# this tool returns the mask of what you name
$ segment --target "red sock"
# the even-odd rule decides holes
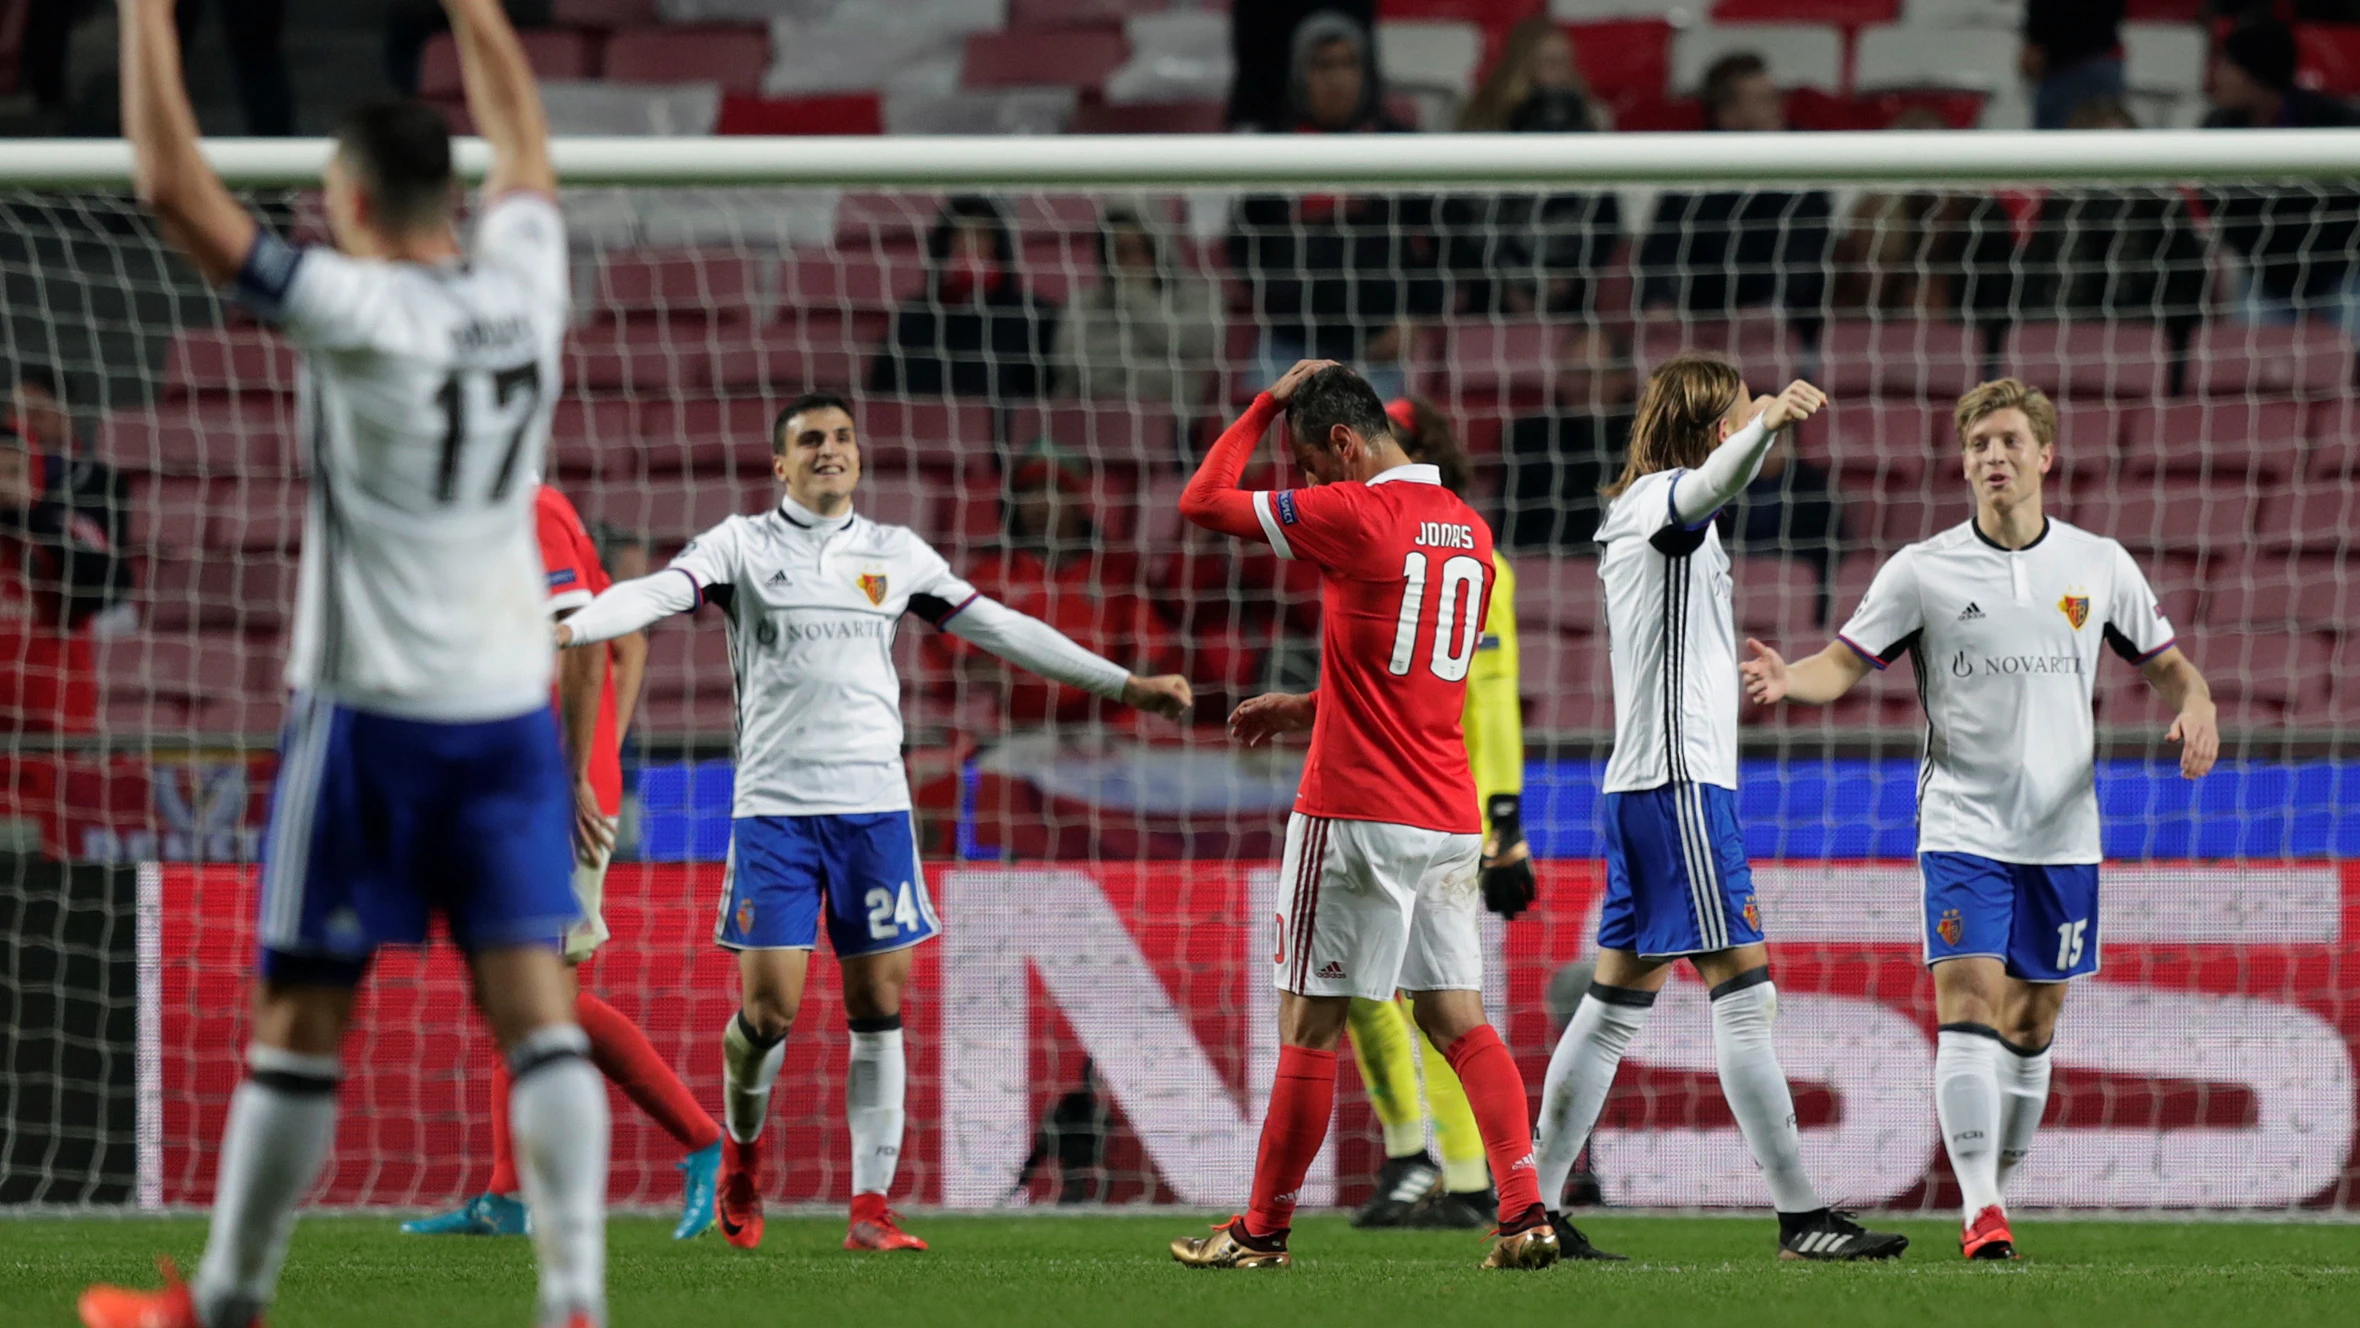
[[[487,1192],[504,1195],[516,1194],[521,1188],[512,1149],[510,1130],[510,1076],[503,1056],[495,1052],[492,1094],[492,1114],[493,1170]]]
[[[1282,1044],[1256,1161],[1245,1230],[1257,1238],[1289,1228],[1302,1181],[1323,1143],[1333,1109],[1337,1053]]]
[[[693,1151],[708,1147],[721,1137],[721,1129],[633,1022],[586,989],[577,996],[577,1018],[589,1040],[591,1059],[600,1071],[685,1148]]]
[[[1483,1138],[1498,1199],[1501,1222],[1505,1227],[1540,1202],[1529,1104],[1519,1069],[1494,1029],[1486,1023],[1464,1035],[1445,1050],[1446,1058],[1460,1079]]]

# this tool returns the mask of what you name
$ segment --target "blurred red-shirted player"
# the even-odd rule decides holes
[[[636,698],[645,652],[644,638],[634,633],[603,648],[562,652],[553,701],[574,783],[576,808],[574,888],[584,919],[566,934],[565,958],[579,969],[609,937],[601,915],[603,887],[623,798],[619,743]],[[674,1238],[689,1240],[713,1222],[721,1130],[635,1024],[594,994],[577,988],[576,1014],[591,1043],[591,1058],[601,1071],[688,1151],[678,1166],[683,1173],[683,1211]],[[589,532],[569,500],[553,487],[543,484],[536,493],[536,519],[551,615],[571,614],[610,583]],[[494,1169],[487,1191],[448,1213],[403,1224],[410,1234],[522,1235],[526,1216],[506,1125],[508,1077],[504,1065],[495,1064],[493,1115]]]
[[[1354,371],[1327,361],[1298,362],[1217,441],[1180,499],[1187,519],[1316,565],[1322,574],[1321,688],[1306,695],[1269,694],[1248,701],[1231,716],[1232,733],[1252,746],[1279,732],[1313,731],[1287,835],[1274,961],[1280,996],[1280,1056],[1255,1167],[1250,1208],[1206,1237],[1173,1241],[1173,1257],[1193,1267],[1282,1266],[1295,1198],[1332,1115],[1336,1055],[1351,997],[1386,1000],[1407,989],[1419,1024],[1461,1077],[1482,1133],[1500,1200],[1500,1229],[1485,1268],[1539,1268],[1555,1261],[1560,1247],[1538,1195],[1526,1092],[1513,1058],[1484,1018],[1477,877],[1482,823],[1461,729],[1466,677],[1479,643],[1493,578],[1492,535],[1482,518],[1441,485],[1434,466],[1413,464],[1393,439],[1382,400]],[[1294,460],[1309,482],[1303,489],[1250,492],[1235,487],[1260,438],[1283,410]]]

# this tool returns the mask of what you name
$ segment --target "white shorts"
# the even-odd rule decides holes
[[[611,936],[602,918],[603,886],[612,850],[601,850],[595,864],[584,863],[576,852],[572,880],[572,887],[581,919],[566,930],[563,940],[563,957],[568,964],[579,964],[588,960]],[[607,825],[611,832],[617,824],[613,818],[608,818]]]
[[[1482,983],[1478,877],[1481,837],[1388,823],[1294,815],[1290,816],[1280,879],[1274,969],[1277,988],[1303,995],[1391,999],[1397,991],[1480,990]]]

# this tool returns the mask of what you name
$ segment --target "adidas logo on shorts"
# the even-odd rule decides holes
[[[1985,615],[1976,603],[1970,602],[1961,612],[1958,617],[1958,621],[1966,621],[1981,620]]]
[[[1340,980],[1345,978],[1346,974],[1340,962],[1331,960],[1319,969],[1316,975],[1321,979],[1332,980]]]

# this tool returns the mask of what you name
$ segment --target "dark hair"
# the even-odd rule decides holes
[[[2299,63],[2299,43],[2292,30],[2265,11],[2257,11],[2247,15],[2219,39],[2218,49],[2221,56],[2263,86],[2281,94],[2296,88]]]
[[[1412,461],[1436,466],[1442,486],[1464,499],[1471,477],[1470,461],[1440,410],[1426,399],[1406,398],[1414,429],[1405,430],[1394,420],[1393,436]]]
[[[420,229],[448,220],[452,209],[454,178],[449,130],[438,112],[420,102],[409,100],[380,100],[355,106],[339,119],[335,137],[338,150],[371,198],[384,228],[398,232]]]
[[[16,385],[34,387],[42,390],[62,404],[65,400],[61,376],[52,366],[36,363],[24,363],[17,368],[14,379]]]
[[[1721,112],[1735,95],[1735,84],[1745,79],[1768,74],[1769,68],[1764,58],[1756,52],[1740,51],[1723,56],[1707,69],[1701,87],[1700,96],[1708,127],[1718,129]]]
[[[1099,235],[1099,254],[1103,273],[1111,277],[1116,269],[1115,242],[1118,231],[1136,231],[1145,240],[1154,263],[1153,281],[1158,290],[1165,285],[1165,250],[1157,235],[1137,210],[1125,204],[1117,204],[1108,207],[1102,214]]]
[[[1390,437],[1390,421],[1380,397],[1362,377],[1347,366],[1337,365],[1316,372],[1299,384],[1286,404],[1285,414],[1291,435],[1325,449],[1333,426],[1341,424],[1371,441]]]
[[[998,265],[1004,269],[1014,265],[1014,247],[1006,216],[996,201],[985,195],[954,195],[945,201],[927,238],[927,256],[937,266],[949,256],[953,233],[962,226],[979,223],[989,227],[993,236],[993,256]]]
[[[774,419],[771,438],[774,454],[783,454],[786,449],[786,427],[792,418],[807,411],[822,409],[837,409],[852,417],[853,412],[850,402],[841,395],[829,392],[813,391],[798,396],[780,411]]]

